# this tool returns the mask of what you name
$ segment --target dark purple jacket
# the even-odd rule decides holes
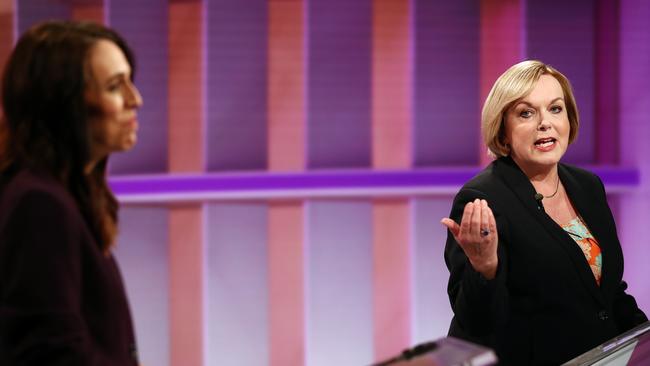
[[[6,173],[0,180],[0,365],[15,365],[118,366],[137,365],[137,354],[131,317],[123,283],[114,257],[103,254],[71,195],[49,175],[23,170],[13,174]]]

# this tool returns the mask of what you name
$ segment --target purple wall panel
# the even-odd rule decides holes
[[[447,294],[447,284],[449,273],[444,261],[444,250],[447,234],[447,230],[442,224],[438,224],[439,220],[448,216],[452,205],[452,197],[441,196],[433,198],[422,198],[414,201],[414,220],[413,224],[414,234],[413,273],[414,299],[413,334],[412,339],[415,344],[446,336],[453,314]]]
[[[109,24],[124,36],[135,53],[137,65],[135,75],[135,81],[144,99],[144,104],[138,115],[139,123],[138,142],[134,149],[126,154],[114,154],[111,158],[111,172],[115,174],[150,173],[166,172],[167,164],[168,110],[167,106],[168,64],[167,36],[168,32],[168,9],[166,0],[106,0]]]
[[[479,0],[445,1],[414,0],[415,6],[415,79],[414,161],[416,166],[449,165],[473,165],[478,163],[478,153],[477,149],[480,131],[479,86]]]
[[[595,107],[594,78],[597,77],[594,64],[595,46],[595,2],[591,0],[579,0],[567,2],[560,0],[528,0],[527,5],[525,22],[527,26],[527,58],[538,59],[553,66],[566,75],[572,84],[577,102],[580,115],[580,127],[578,139],[569,149],[564,160],[573,163],[595,163],[595,129],[594,113]]]
[[[206,265],[206,294],[207,298],[206,319],[205,365],[265,365],[269,364],[268,325],[268,292],[267,275],[268,271],[267,240],[267,225],[268,219],[266,203],[253,204],[211,204],[207,206],[206,234],[207,252]]]
[[[22,0],[18,1],[14,0],[2,0],[5,1],[15,1],[18,36],[22,35],[29,27],[39,22],[52,19],[66,19],[70,18],[71,14],[70,6],[61,2],[54,2],[50,0]]]
[[[369,167],[371,157],[370,124],[371,112],[371,46],[372,12],[370,0],[308,0],[308,6],[308,129],[308,155],[307,164],[309,168],[352,167]]]
[[[268,5],[266,0],[213,0],[207,2],[207,129],[208,169],[212,171],[235,170],[259,170],[266,169],[267,163],[266,153],[267,147],[267,68]]]
[[[620,81],[620,118],[621,124],[620,132],[621,164],[638,167],[641,179],[640,186],[635,190],[620,197],[618,228],[625,256],[625,278],[630,285],[629,290],[636,298],[640,306],[650,315],[650,267],[647,262],[650,257],[650,247],[648,239],[648,228],[650,221],[650,152],[650,123],[648,119],[648,111],[650,111],[650,89],[647,84],[650,78],[650,1],[642,0],[627,0],[621,2],[620,63],[621,68]]]
[[[140,360],[143,365],[156,365],[165,366],[169,365],[170,336],[169,331],[169,299],[168,240],[167,223],[168,209],[160,207],[127,207],[120,210],[120,232],[115,254],[121,268],[127,291],[135,324]]]
[[[307,203],[307,226],[305,230],[307,237],[306,260],[307,264],[306,315],[306,364],[310,366],[349,365],[361,365],[370,363],[373,357],[372,294],[372,204],[368,201],[315,200]]]

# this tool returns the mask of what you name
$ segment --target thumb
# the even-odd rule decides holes
[[[460,231],[460,227],[456,222],[449,218],[444,217],[440,222],[447,227],[454,237],[457,237]]]

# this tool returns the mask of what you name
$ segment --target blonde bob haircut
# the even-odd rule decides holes
[[[497,79],[487,97],[483,107],[481,121],[481,129],[483,140],[489,150],[489,154],[495,157],[509,156],[511,147],[504,143],[505,133],[505,116],[509,109],[530,93],[542,75],[551,75],[559,82],[563,91],[566,108],[570,126],[569,145],[576,139],[579,126],[579,115],[571,85],[568,79],[556,69],[537,60],[528,60],[513,65]]]

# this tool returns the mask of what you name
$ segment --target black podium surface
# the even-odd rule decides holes
[[[621,335],[610,340],[602,344],[566,363],[563,365],[570,366],[594,365],[597,366],[640,366],[650,365],[650,322],[646,322]]]

